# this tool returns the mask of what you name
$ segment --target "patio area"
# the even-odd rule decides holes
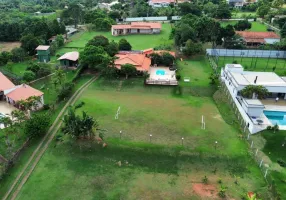
[[[265,108],[265,110],[269,110],[282,111],[286,111],[286,100],[282,99],[278,100],[278,102],[275,101],[275,99],[263,99],[265,100],[261,100],[262,104],[264,104]]]
[[[10,115],[12,111],[16,110],[18,109],[4,101],[0,101],[0,113],[7,115]]]
[[[150,77],[149,78],[146,82],[148,84],[165,85],[178,85],[178,81],[176,79],[176,72],[169,69],[169,67],[151,67],[149,70]]]

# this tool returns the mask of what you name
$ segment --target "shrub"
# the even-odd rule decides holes
[[[50,118],[51,119],[49,115],[45,114],[34,114],[31,119],[30,119],[25,122],[24,131],[25,134],[28,135],[29,138],[35,138],[40,136],[46,134],[49,128],[51,120],[50,122]]]
[[[206,184],[208,183],[208,179],[207,176],[204,176],[204,178],[202,180],[203,183]]]
[[[23,80],[27,82],[29,82],[35,79],[36,77],[35,73],[31,71],[25,71],[23,76]]]
[[[233,64],[237,64],[239,63],[235,60],[231,63]]]
[[[50,109],[50,105],[48,104],[44,104],[43,109],[45,110],[49,110]]]
[[[72,82],[68,82],[64,83],[60,90],[58,92],[57,100],[60,101],[61,101],[68,97],[72,94],[72,92],[74,85]]]
[[[267,130],[272,130],[272,127],[271,126],[267,126]]]
[[[181,75],[180,74],[176,74],[176,78],[178,81],[181,80]]]
[[[277,158],[277,163],[282,167],[286,167],[286,163],[283,159],[279,158],[278,160]]]
[[[218,181],[219,184],[222,184],[222,180],[221,177]]]
[[[218,195],[220,196],[218,197],[225,198],[226,196],[226,187],[225,187],[221,185]]]

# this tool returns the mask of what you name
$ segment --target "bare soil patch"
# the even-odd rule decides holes
[[[217,189],[214,185],[208,184],[198,183],[194,183],[192,186],[192,188],[195,194],[196,194],[203,198],[207,198],[216,199],[217,197],[217,193],[218,193]]]
[[[19,42],[0,42],[0,52],[7,51],[9,52],[10,51],[13,49],[21,46],[21,43]]]

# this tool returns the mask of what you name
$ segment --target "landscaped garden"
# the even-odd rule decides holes
[[[84,102],[84,106],[78,110],[79,115],[83,110],[97,119],[102,129],[106,129],[105,136],[106,148],[94,141],[82,140],[71,140],[59,133],[57,137],[64,140],[54,140],[20,193],[17,199],[30,199],[31,195],[45,199],[68,199],[72,198],[89,199],[175,199],[190,199],[215,198],[221,195],[229,199],[245,197],[248,191],[253,191],[263,197],[268,197],[267,187],[259,169],[250,156],[249,156],[246,143],[240,139],[238,130],[224,121],[212,98],[212,92],[207,98],[188,94],[189,85],[185,84],[182,94],[173,92],[177,89],[162,86],[154,87],[143,86],[143,78],[120,79],[111,81],[101,78],[92,84],[83,94],[77,103]],[[195,85],[207,88],[209,83],[205,80],[209,75],[210,69],[203,57],[194,61],[188,60],[184,63],[179,63],[182,75],[190,78]],[[201,115],[205,115],[206,130],[201,129]],[[120,105],[119,119],[115,120],[115,115]],[[203,70],[198,69],[206,64]],[[196,73],[192,74],[193,69]]]

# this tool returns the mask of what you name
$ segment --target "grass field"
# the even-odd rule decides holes
[[[236,13],[234,12],[233,11],[232,16],[231,18],[236,19],[238,19],[248,17],[257,17],[255,12],[240,12]]]
[[[143,79],[136,79],[107,81],[103,79],[99,79],[86,90],[78,102],[84,101],[86,105],[78,111],[85,110],[99,121],[101,128],[107,129],[106,135],[107,149],[91,141],[72,141],[68,138],[62,143],[53,141],[37,167],[21,191],[17,199],[137,199],[206,199],[208,194],[210,199],[217,198],[217,193],[220,189],[219,179],[223,180],[222,185],[227,186],[226,194],[228,199],[239,199],[249,191],[254,191],[264,197],[268,197],[267,188],[259,170],[254,163],[248,153],[246,143],[240,139],[238,130],[224,121],[212,98],[195,96],[184,93],[180,96],[173,95],[173,88],[167,87],[143,87]],[[193,83],[206,88],[209,82],[202,80],[210,74],[208,69],[199,70],[199,66],[205,66],[205,62],[202,57],[201,60],[187,61],[187,65],[181,65],[182,75],[189,76],[192,80],[199,79]],[[201,129],[201,114],[206,117],[206,130]],[[119,105],[122,109],[118,120],[113,119]],[[203,176],[208,177],[208,185],[201,185]],[[205,187],[213,187],[213,192],[204,190]],[[122,81],[122,89],[117,91],[118,85]],[[123,132],[122,139],[119,139],[119,130]],[[182,145],[182,137],[185,137]],[[218,141],[217,147],[214,142]],[[196,73],[192,73],[193,69]],[[198,191],[198,187],[202,189]]]
[[[245,31],[263,32],[267,32],[267,26],[261,23],[256,21],[257,22],[251,22],[252,26],[251,29]],[[234,25],[238,22],[236,21],[221,21],[220,24],[221,22],[222,26],[227,26],[228,24],[233,25]]]
[[[277,74],[285,76],[286,75],[285,66],[286,68],[286,63],[285,59],[278,59],[258,58],[248,58],[230,57],[220,57],[219,60],[219,65],[217,66],[222,67],[226,65],[224,64],[230,64],[234,62],[232,61],[236,61],[243,66],[244,66],[245,70],[252,71],[273,71],[274,66],[275,68],[275,70],[274,70]]]
[[[71,38],[73,41],[67,44],[65,47],[82,48],[84,48],[86,43],[90,40],[95,36],[100,35],[102,35],[106,37],[111,41],[113,40],[117,42],[122,38],[125,38],[132,45],[132,49],[135,50],[141,50],[150,48],[158,46],[164,44],[168,44],[172,45],[173,41],[168,39],[171,31],[171,25],[167,23],[168,24],[162,24],[162,30],[160,34],[152,35],[136,35],[116,36],[112,36],[110,31],[108,32],[82,32],[78,34],[75,35]]]

